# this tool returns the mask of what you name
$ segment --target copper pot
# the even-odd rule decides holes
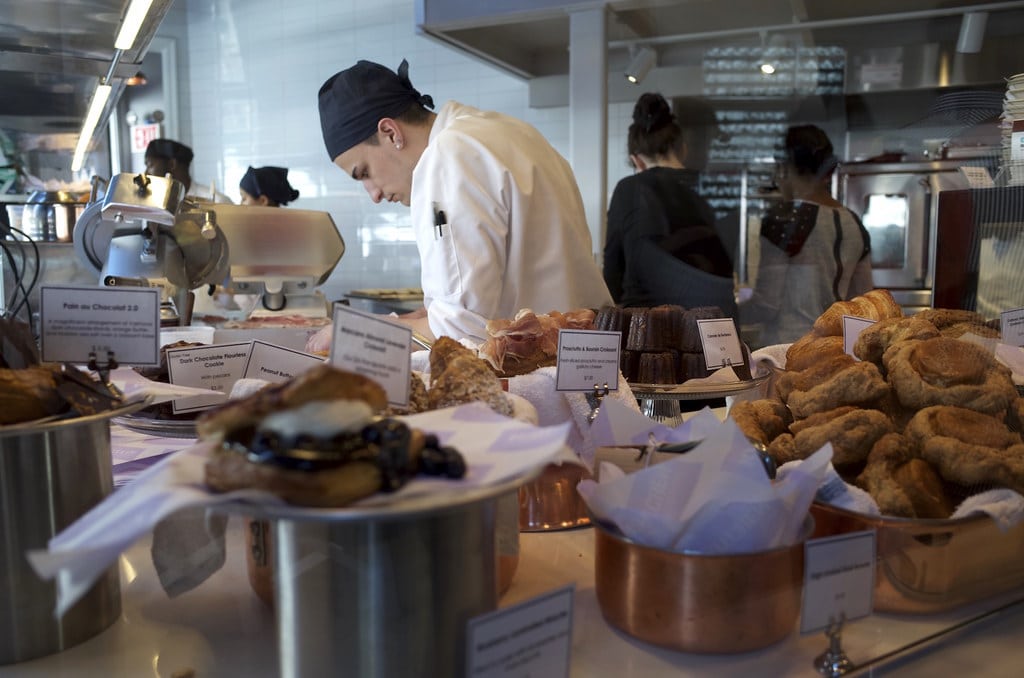
[[[565,529],[589,525],[590,520],[586,504],[577,491],[579,481],[593,477],[587,469],[576,464],[567,463],[563,464],[548,464],[537,479],[521,486],[519,493],[519,530],[525,532]]]
[[[729,555],[707,555],[671,552],[638,544],[621,535],[614,527],[595,522],[595,574],[597,598],[604,617],[609,624],[642,641],[682,651],[700,653],[739,653],[763,648],[783,640],[794,631],[800,612],[804,559],[804,542],[813,530],[813,519],[808,517],[801,540],[791,546],[756,553]]]

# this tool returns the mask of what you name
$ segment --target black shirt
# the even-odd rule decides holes
[[[690,188],[691,173],[683,169],[655,167],[622,179],[614,189],[608,213],[607,236],[604,251],[604,277],[615,301],[622,306],[650,306],[662,303],[675,303],[688,307],[717,304],[727,287],[731,298],[733,268],[730,257],[715,230],[713,213],[706,201]],[[701,291],[710,284],[716,289],[706,295]]]

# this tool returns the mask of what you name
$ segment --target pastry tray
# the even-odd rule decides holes
[[[197,438],[195,419],[160,419],[141,413],[132,413],[112,418],[112,423],[116,424],[133,431],[151,436],[190,439]]]
[[[926,614],[944,611],[1016,589],[1024,587],[1024,521],[1002,532],[993,518],[985,515],[943,520],[913,519],[867,515],[815,502],[810,510],[816,521],[816,537],[866,530],[875,530],[877,557],[874,602],[875,612]]]
[[[710,384],[702,383],[684,382],[680,384],[658,384],[628,383],[635,397],[641,399],[672,399],[683,400],[715,398],[742,393],[761,388],[771,377],[771,372],[748,380]]]

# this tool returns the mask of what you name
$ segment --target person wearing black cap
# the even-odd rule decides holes
[[[184,185],[187,199],[219,203],[232,203],[231,199],[226,195],[215,190],[214,185],[194,184],[190,171],[190,166],[194,156],[191,148],[176,141],[159,137],[148,144],[145,154],[145,174],[164,177],[168,175]]]
[[[268,166],[256,168],[249,166],[240,183],[241,203],[244,205],[283,206],[299,197],[299,191],[293,188],[287,179],[288,169],[280,167]]]
[[[484,341],[487,320],[509,318],[525,307],[541,312],[607,305],[612,301],[594,257],[581,196],[570,166],[535,128],[517,119],[448,101],[434,114],[432,98],[420,94],[410,82],[406,60],[397,71],[365,60],[328,78],[319,91],[319,109],[324,142],[330,159],[348,175],[362,184],[374,202],[385,200],[409,206],[421,261],[421,278],[427,319],[432,335]]]

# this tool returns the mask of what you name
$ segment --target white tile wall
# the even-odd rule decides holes
[[[179,33],[179,50],[181,141],[194,147],[193,178],[201,182],[213,181],[229,195],[238,199],[238,182],[248,166],[275,165],[290,167],[289,179],[302,195],[292,206],[331,212],[348,249],[324,290],[330,299],[340,298],[348,290],[361,287],[403,287],[419,285],[419,262],[410,229],[392,227],[409,224],[407,207],[373,204],[360,186],[346,177],[327,157],[321,137],[316,96],[321,84],[332,74],[364,58],[396,68],[403,57],[409,60],[411,81],[419,90],[432,96],[438,105],[449,99],[519,117],[535,125],[563,155],[569,156],[569,109],[529,109],[527,83],[415,33],[413,0],[189,0],[175,5],[161,29]],[[609,190],[629,171],[625,161],[625,136],[632,105],[613,105],[609,117]]]

